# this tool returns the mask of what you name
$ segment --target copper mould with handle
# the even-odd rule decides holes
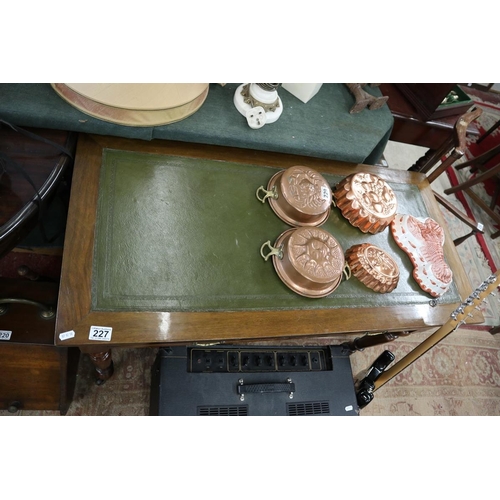
[[[398,265],[388,253],[376,246],[368,243],[351,246],[346,252],[345,257],[353,275],[369,288],[380,293],[388,293],[393,291],[398,285],[400,273]]]
[[[330,214],[332,202],[332,192],[328,183],[322,175],[310,168],[303,166],[295,166],[278,172],[271,177],[266,189],[262,185],[256,190],[256,197],[263,203],[268,200],[271,207],[278,217],[288,224],[295,227],[310,227],[319,226],[325,222]]]
[[[266,261],[271,257],[276,272],[285,285],[298,294],[310,298],[320,298],[331,294],[340,284],[344,275],[347,280],[350,276],[350,270],[345,261],[343,250],[337,240],[329,233],[319,228],[300,227],[288,230],[279,235],[273,247],[270,241],[266,241],[261,247],[260,251],[261,255]]]
[[[365,233],[376,234],[386,229],[394,218],[397,211],[397,200],[393,190],[384,180],[371,173],[356,173],[347,177],[337,184],[333,192],[335,203],[345,218],[353,225]]]

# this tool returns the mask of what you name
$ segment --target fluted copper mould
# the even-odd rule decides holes
[[[344,216],[353,225],[365,233],[377,234],[387,228],[396,215],[398,203],[394,191],[384,180],[373,174],[360,172],[348,176],[336,185],[333,191],[333,197],[336,205]]]
[[[318,226],[324,223],[330,214],[332,202],[332,192],[330,186],[323,176],[311,168],[303,166],[295,166],[278,172],[271,177],[266,189],[262,185],[256,190],[256,197],[264,204],[267,199],[272,209],[279,218],[288,224],[295,227],[305,226],[309,227]]]
[[[273,246],[270,241],[266,241],[261,247],[260,251],[261,255],[266,261],[271,257],[276,272],[285,285],[298,294],[310,298],[321,298],[330,294],[341,284],[343,274],[347,280],[350,276],[350,271],[344,257],[343,250],[337,240],[328,232],[316,227],[302,227],[287,230],[280,235]],[[266,248],[270,251],[265,254]]]
[[[351,270],[352,275],[361,281],[364,285],[373,290],[380,293],[387,293],[391,292],[397,287],[400,274],[398,265],[388,253],[373,244],[363,243],[351,247],[346,251],[345,258]]]

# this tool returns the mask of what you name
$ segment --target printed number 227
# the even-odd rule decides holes
[[[111,327],[92,326],[89,333],[89,339],[91,340],[104,341],[111,341],[112,329]]]
[[[109,334],[109,330],[100,330],[94,329],[93,332],[93,337],[98,338],[107,338],[108,334]]]

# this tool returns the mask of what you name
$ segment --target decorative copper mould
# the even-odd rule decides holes
[[[407,253],[411,260],[414,267],[413,277],[422,289],[434,297],[438,297],[444,294],[449,288],[452,282],[452,271],[445,261],[443,247],[445,239],[443,228],[432,218],[419,218],[409,215],[398,214],[391,224],[391,230],[394,238],[399,247]]]
[[[353,275],[369,288],[380,293],[388,293],[394,290],[397,286],[399,279],[399,269],[397,264],[389,254],[372,244],[364,243],[363,244],[355,245],[347,250],[345,257]]]
[[[310,168],[303,166],[294,166],[276,173],[270,180],[266,190],[262,185],[257,189],[256,196],[264,204],[267,198],[271,207],[278,217],[291,226],[298,227],[305,226],[310,227],[322,225],[328,218],[331,211],[332,197],[332,192],[328,183],[321,174]]]
[[[354,226],[359,228],[362,232],[374,234],[381,232],[391,223],[397,211],[397,199],[392,189],[385,181],[370,173],[356,173],[347,177],[338,184],[333,192],[333,196],[336,204],[345,218]]]
[[[273,264],[278,275],[288,288],[300,295],[311,298],[318,298],[326,296],[333,292],[339,285],[342,279],[342,274],[345,273],[346,278],[350,278],[350,272],[344,258],[343,250],[338,242],[330,233],[318,228],[302,227],[288,230],[282,233],[272,247],[269,240],[261,246],[261,254],[265,261],[272,256]],[[271,252],[264,254],[266,246]]]

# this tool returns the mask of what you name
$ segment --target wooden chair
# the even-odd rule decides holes
[[[493,159],[500,154],[500,144],[482,154],[474,158],[455,167],[458,170],[471,166],[471,172],[481,172],[477,176],[449,189],[445,190],[445,194],[450,194],[463,191],[489,216],[498,224],[500,224],[500,215],[494,211],[500,192],[500,161],[493,166],[486,167],[486,163]],[[496,188],[489,205],[472,191],[471,187],[492,178],[496,179]],[[500,235],[500,230],[491,235],[492,240]],[[482,138],[492,130],[490,129],[480,138]]]
[[[437,165],[444,155],[448,155],[446,159],[434,170],[427,176],[430,184],[449,167],[464,155],[466,151],[466,132],[470,123],[482,114],[482,109],[473,107],[470,111],[459,117],[455,125],[454,134],[436,151],[429,151],[408,170],[424,173],[428,172]],[[444,191],[445,195],[461,191],[465,191],[472,199],[488,213],[492,212],[494,205],[490,208],[468,188],[494,175],[498,175],[500,168],[500,163],[476,178]],[[442,196],[434,191],[435,199],[443,206],[471,228],[471,232],[454,240],[454,244],[458,245],[474,234],[479,233],[484,234],[483,225],[469,218]],[[481,169],[484,164],[495,156],[500,150],[500,145],[472,160],[463,163],[455,167],[457,170],[469,166]],[[492,335],[500,333],[500,325],[492,327],[489,331]],[[490,133],[499,126],[499,122],[485,133],[480,140]],[[492,239],[500,234],[500,230],[492,235]],[[492,205],[496,200],[498,194],[493,196]],[[499,216],[495,213],[494,220],[500,220]]]
[[[434,181],[444,172],[459,159],[462,158],[467,150],[466,139],[467,127],[478,117],[483,113],[480,108],[472,107],[469,111],[459,117],[455,124],[453,133],[443,143],[437,150],[430,150],[411,167],[407,170],[428,174],[428,180],[430,184]],[[482,223],[474,221],[445,198],[438,193],[434,191],[435,199],[446,209],[464,223],[471,228],[471,232],[454,240],[454,244],[457,246],[471,236],[478,233],[484,234],[484,227]],[[448,189],[444,194],[448,194]]]

